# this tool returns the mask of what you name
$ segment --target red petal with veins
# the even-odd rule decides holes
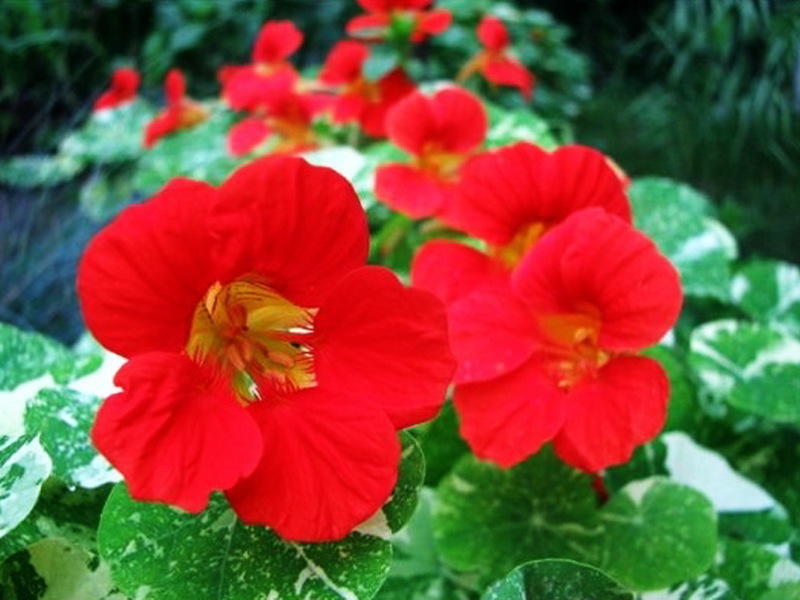
[[[260,145],[271,133],[270,129],[262,119],[254,118],[248,118],[236,124],[229,130],[227,140],[229,152],[234,156],[242,156],[250,152]]]
[[[252,55],[253,62],[269,64],[284,60],[296,51],[301,45],[303,41],[303,33],[290,21],[269,21],[262,27],[257,38]]]
[[[567,402],[566,397],[538,367],[535,361],[531,361],[500,378],[484,382],[457,385],[454,396],[454,402],[460,418],[460,432],[478,458],[492,461],[503,467],[511,467],[535,453],[547,442],[552,440],[565,421]]]
[[[115,378],[115,383],[124,390],[109,397],[100,407],[92,433],[93,442],[101,452],[124,476],[132,497],[138,500],[165,502],[195,513],[205,509],[211,491],[227,489],[254,471],[262,455],[261,433],[253,420],[230,393],[226,382],[217,380],[182,354],[158,352],[137,356],[122,367]]]
[[[87,326],[100,343],[112,351],[127,357],[154,350],[180,351],[185,348],[194,312],[214,278],[209,268],[211,240],[208,233],[207,211],[216,192],[210,185],[185,179],[174,179],[147,202],[127,208],[90,242],[80,262],[77,280],[77,288]]]
[[[455,368],[455,363],[449,348],[444,307],[438,299],[423,290],[403,287],[391,271],[377,267],[364,267],[353,272],[344,278],[321,307],[314,321],[314,366],[320,387],[354,394],[384,410],[396,428],[408,427],[433,418],[439,411]]]
[[[266,284],[295,304],[308,307],[318,307],[333,285],[347,273],[365,263],[368,251],[368,232],[365,214],[352,187],[346,179],[332,169],[310,165],[303,158],[284,156],[272,156],[258,159],[238,169],[222,184],[210,212],[210,230],[215,242],[213,258],[219,269],[219,279],[223,284],[245,275],[257,275]]]
[[[471,234],[494,245],[503,246],[509,243],[522,228],[533,223],[543,223],[548,226],[555,225],[577,210],[592,206],[598,206],[630,222],[631,214],[624,183],[605,156],[590,148],[579,146],[567,146],[550,153],[530,143],[522,142],[510,146],[484,153],[470,160],[468,168],[462,169],[458,197],[452,206],[451,215],[454,224]]]
[[[606,351],[636,351],[658,342],[674,324],[681,310],[682,294],[678,273],[648,238],[617,217],[597,208],[579,211],[544,237],[521,262],[512,276],[512,285],[531,310],[539,314],[583,313],[597,316],[601,321],[598,346]]]
[[[661,366],[653,359],[642,357],[622,357],[611,360],[599,373],[598,377],[580,384],[570,390],[568,402],[570,408],[566,422],[554,441],[556,452],[564,461],[585,471],[596,472],[607,467],[627,462],[636,446],[643,444],[655,437],[664,425],[669,394],[669,381]]]
[[[225,493],[238,516],[245,522],[269,526],[285,539],[297,541],[323,541],[340,539],[375,513],[388,498],[397,480],[400,447],[393,424],[380,408],[337,390],[327,390],[321,386],[296,392],[283,401],[264,401],[251,404],[248,410],[260,427],[266,448],[261,462],[253,474]]]

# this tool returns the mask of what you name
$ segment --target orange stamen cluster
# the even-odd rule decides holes
[[[245,278],[223,285],[218,282],[211,286],[195,311],[187,351],[194,359],[217,368],[232,376],[237,397],[244,403],[259,399],[252,383],[268,383],[278,393],[316,386],[309,340],[313,319],[313,310],[296,306],[261,282]]]
[[[599,371],[612,357],[610,353],[600,348],[598,344],[601,319],[595,310],[591,309],[586,312],[561,314],[546,316],[540,319],[540,326],[548,341],[544,349],[550,357],[550,367],[559,387],[568,390],[576,384],[587,379],[596,377]]]

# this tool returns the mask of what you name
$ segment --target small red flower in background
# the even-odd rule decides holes
[[[320,94],[297,92],[297,79],[277,76],[272,78],[267,85],[263,86],[258,108],[253,115],[234,125],[228,132],[228,149],[235,156],[242,156],[252,151],[269,140],[274,142],[268,151],[274,154],[288,154],[310,150],[317,147],[317,140],[312,125],[314,116],[329,106],[329,98]]]
[[[358,16],[350,20],[346,26],[346,34],[370,40],[382,40],[388,38],[388,33],[395,21],[402,20],[407,21],[410,34],[410,40],[415,43],[423,41],[429,37],[443,32],[450,26],[452,19],[451,13],[446,10],[426,10],[435,0],[358,0],[359,4],[368,14]]]
[[[534,75],[520,62],[508,53],[510,45],[507,29],[501,20],[488,14],[479,23],[477,35],[484,48],[464,66],[456,77],[456,81],[463,81],[476,72],[481,74],[488,81],[496,85],[510,86],[518,88],[526,100],[531,100],[535,79]]]
[[[109,90],[105,91],[95,102],[93,107],[93,111],[97,111],[116,107],[130,102],[135,99],[141,80],[139,73],[135,69],[129,68],[118,68],[112,75],[111,85]]]
[[[315,541],[341,538],[378,510],[387,499],[397,479],[399,452],[396,430],[432,418],[439,409],[454,367],[448,348],[444,312],[439,301],[427,292],[403,287],[390,270],[365,265],[369,241],[365,214],[350,184],[336,172],[293,157],[265,157],[241,168],[219,187],[184,179],[175,179],[149,201],[126,209],[91,242],[79,265],[78,290],[88,328],[105,347],[129,359],[114,381],[123,390],[109,397],[100,408],[92,434],[95,445],[125,477],[133,498],[175,504],[193,512],[205,508],[210,492],[222,489],[242,521],[270,526],[287,539]]]
[[[557,454],[567,463],[591,473],[628,460],[635,447],[653,438],[663,426],[669,393],[668,378],[655,360],[635,355],[640,350],[659,341],[677,319],[683,299],[678,274],[670,263],[658,252],[652,242],[621,219],[598,208],[579,210],[545,236],[518,264],[508,280],[486,281],[452,309],[451,337],[459,359],[454,400],[461,422],[461,432],[479,458],[491,460],[508,468],[538,451],[544,443],[552,440]]]
[[[484,142],[488,125],[485,111],[479,99],[465,90],[455,87],[447,87],[429,96],[417,92],[411,93],[395,105],[387,116],[386,126],[389,139],[396,145],[412,155],[410,164],[391,163],[379,166],[376,172],[375,193],[377,198],[397,210],[416,218],[438,215],[445,211],[459,178],[462,165]]]
[[[189,129],[206,120],[209,116],[207,109],[187,96],[186,95],[186,83],[183,75],[178,69],[172,69],[168,73],[165,84],[166,100],[166,108],[145,126],[144,146],[150,148],[161,138],[169,134],[182,129]]]
[[[333,120],[338,123],[357,122],[365,133],[374,137],[386,137],[386,126],[385,122],[388,111],[401,99],[417,88],[401,68],[396,68],[376,81],[371,81],[364,77],[362,70],[370,49],[363,43],[351,40],[343,40],[335,45],[326,59],[319,76],[319,80],[326,85],[340,88],[331,106]]]
[[[302,45],[303,35],[291,21],[268,21],[260,30],[252,54],[252,64],[241,66],[227,66],[220,69],[219,78],[222,84],[222,96],[232,109],[253,112],[257,112],[266,103],[270,102],[273,91],[272,79],[276,77],[293,80],[299,77],[294,67],[286,59]]]

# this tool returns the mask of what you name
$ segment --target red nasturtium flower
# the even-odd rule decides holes
[[[518,88],[526,100],[530,100],[535,82],[535,77],[523,64],[509,54],[510,43],[507,29],[501,20],[491,15],[486,15],[479,24],[477,34],[483,48],[479,53],[467,62],[456,77],[456,81],[462,81],[477,72],[481,74],[488,81],[496,85],[510,86]]]
[[[668,379],[657,361],[636,355],[638,351],[657,342],[675,322],[683,299],[678,274],[650,240],[623,220],[596,207],[578,211],[544,237],[517,265],[507,280],[486,281],[457,305],[451,329],[454,348],[460,354],[454,401],[461,420],[461,432],[477,456],[508,468],[538,451],[545,442],[552,441],[557,454],[567,463],[591,473],[628,460],[635,447],[653,438],[663,426],[669,392]]]
[[[299,77],[294,67],[287,60],[303,43],[303,33],[290,21],[268,21],[260,31],[253,50],[251,64],[240,66],[224,66],[219,73],[219,78],[222,84],[222,96],[232,109],[254,112],[261,108],[264,102],[269,102],[273,91],[271,80],[275,77],[294,80]]]
[[[178,130],[191,128],[204,121],[210,116],[207,109],[187,96],[185,79],[182,73],[176,69],[171,69],[168,74],[165,82],[166,102],[166,108],[145,126],[144,146],[150,148],[161,138]]]
[[[166,502],[194,512],[205,508],[210,492],[222,489],[242,521],[267,525],[288,539],[314,541],[341,538],[379,509],[395,485],[400,455],[396,430],[432,418],[438,410],[454,367],[448,348],[442,304],[426,291],[403,287],[390,270],[365,265],[368,249],[367,219],[350,184],[336,172],[293,157],[264,157],[241,168],[219,187],[177,178],[147,202],[126,209],[92,240],[81,261],[77,287],[88,327],[103,345],[128,359],[114,380],[121,390],[102,403],[92,433],[94,444],[124,476],[134,499]]]
[[[376,81],[369,80],[363,75],[362,68],[369,54],[369,48],[363,43],[351,40],[345,40],[339,42],[333,47],[320,72],[319,79],[323,84],[341,88],[332,104],[332,118],[336,123],[358,122],[365,133],[374,137],[385,137],[386,133],[385,121],[387,113],[397,102],[415,89],[415,85],[401,68],[395,68]]]
[[[115,70],[112,76],[110,89],[104,92],[94,103],[93,110],[97,111],[116,107],[131,102],[136,96],[140,82],[140,75],[135,69],[129,68],[120,68]]]
[[[441,215],[446,210],[459,178],[462,165],[483,144],[487,129],[487,117],[480,100],[472,94],[458,87],[446,87],[429,96],[414,91],[396,104],[388,114],[386,124],[389,140],[413,156],[409,164],[393,163],[382,165],[376,170],[375,193],[377,198],[397,210],[416,218]]]
[[[264,87],[258,110],[251,116],[234,125],[228,132],[228,149],[235,156],[245,155],[270,140],[271,144],[269,154],[288,154],[310,150],[317,147],[317,140],[312,125],[315,115],[327,107],[329,100],[327,96],[311,93],[301,93],[295,90],[296,81],[280,77],[273,77],[270,83]]]
[[[446,10],[427,10],[434,0],[356,0],[368,14],[358,16],[350,20],[345,27],[348,35],[373,40],[381,40],[387,38],[389,30],[396,21],[404,20],[412,42],[421,42],[429,37],[443,32],[450,26],[452,19],[451,13]]]

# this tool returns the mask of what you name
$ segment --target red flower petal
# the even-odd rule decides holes
[[[424,154],[433,144],[438,152],[464,154],[476,149],[483,141],[488,127],[486,113],[479,99],[469,92],[460,88],[449,87],[441,90],[429,97],[417,92],[411,93],[396,104],[387,117],[386,127],[389,137],[396,145],[412,154],[419,155]]]
[[[258,423],[266,446],[262,460],[254,473],[225,494],[242,521],[270,526],[283,538],[298,541],[321,541],[341,539],[377,511],[388,498],[397,478],[400,449],[394,428],[382,410],[369,404],[360,403],[351,396],[318,387],[295,392],[287,401],[274,404],[267,401],[250,405],[249,411]]]
[[[415,84],[408,77],[404,71],[398,68],[392,71],[378,81],[379,95],[378,99],[365,105],[364,109],[359,118],[359,122],[365,133],[373,137],[386,137],[386,120],[388,112],[404,97],[415,90]]]
[[[679,277],[675,269],[648,238],[620,219],[600,209],[581,210],[545,236],[520,263],[511,280],[518,294],[532,310],[540,314],[583,313],[589,310],[598,313],[601,323],[598,345],[604,350],[619,351],[635,351],[656,343],[673,326],[681,309],[682,297]]]
[[[566,462],[587,472],[595,472],[610,466],[628,461],[635,447],[652,439],[664,425],[669,394],[669,382],[661,366],[654,360],[642,357],[623,357],[611,360],[600,372],[598,378],[580,384],[571,390],[568,402],[570,409],[566,422],[554,441],[556,452]]]
[[[121,368],[114,381],[124,390],[109,397],[100,407],[92,433],[93,443],[124,476],[132,497],[138,500],[166,502],[192,512],[204,509],[211,491],[229,488],[256,468],[262,452],[261,434],[255,422],[230,394],[224,382],[215,381],[182,354],[158,352],[137,356]]]
[[[511,467],[537,452],[543,444],[551,440],[562,426],[566,414],[567,398],[537,367],[535,361],[531,361],[501,378],[478,383],[465,384],[456,386],[454,401],[461,422],[460,431],[478,458],[493,461],[503,467]]]
[[[485,254],[471,247],[459,243],[444,241],[431,241],[422,246],[415,256],[411,268],[411,280],[414,285],[431,292],[448,305],[462,298],[477,287],[487,284],[498,285],[507,280],[509,273]]]
[[[185,79],[181,71],[177,69],[171,69],[167,75],[165,83],[165,88],[167,103],[170,106],[179,104],[186,94],[186,86]]]
[[[252,151],[258,146],[271,134],[271,130],[262,119],[254,118],[248,118],[232,126],[228,133],[228,149],[233,156],[242,156]]]
[[[452,14],[447,10],[432,10],[421,14],[417,29],[424,37],[427,35],[434,35],[442,33],[452,24]]]
[[[331,50],[326,59],[319,74],[320,81],[330,85],[344,84],[352,82],[361,76],[362,66],[369,53],[368,47],[363,43],[351,40],[345,40],[336,43]]]
[[[321,308],[315,320],[314,364],[318,382],[324,389],[334,389],[363,398],[386,412],[396,428],[405,428],[433,418],[439,411],[455,367],[449,348],[444,307],[438,299],[423,290],[403,287],[391,271],[377,267],[363,267],[344,277]]]
[[[456,383],[465,383],[497,378],[517,368],[530,358],[536,349],[536,326],[534,320],[523,303],[513,296],[507,284],[486,285],[476,289],[448,307],[448,313],[452,350],[458,362],[458,369],[454,379]]]
[[[507,56],[501,56],[490,59],[486,62],[482,69],[482,73],[488,81],[497,85],[503,85],[512,86],[518,88],[527,101],[531,100],[533,87],[535,80],[534,75],[520,62]]]
[[[301,45],[303,41],[303,33],[290,21],[284,20],[282,21],[267,21],[260,31],[255,44],[252,57],[254,62],[269,64],[284,60],[296,51]]]
[[[579,146],[567,146],[550,153],[532,144],[523,142],[476,156],[462,172],[457,201],[453,203],[451,214],[455,224],[469,233],[494,245],[503,246],[509,243],[522,228],[533,223],[542,223],[551,228],[577,210],[591,206],[600,206],[630,222],[631,214],[623,182],[616,173],[606,157],[593,149]]]
[[[509,37],[506,27],[500,19],[491,15],[488,15],[483,17],[477,28],[477,34],[480,41],[483,46],[488,49],[498,51],[505,49],[509,44]]]
[[[413,218],[423,218],[439,214],[456,190],[454,184],[444,181],[440,181],[428,174],[409,165],[401,164],[387,164],[378,167],[376,171],[375,188],[375,196],[395,210],[408,215]]]
[[[179,129],[180,125],[179,115],[177,111],[168,109],[151,120],[145,127],[144,140],[143,144],[145,148],[150,148],[161,138]]]
[[[216,242],[214,260],[220,268],[220,279],[223,283],[248,274],[257,274],[279,293],[294,303],[305,307],[317,307],[329,290],[343,275],[365,263],[368,251],[368,232],[365,214],[352,187],[346,179],[331,169],[311,165],[301,158],[284,156],[257,159],[234,172],[219,189],[218,200],[211,208],[210,228]]]
[[[91,241],[82,258],[78,271],[77,288],[87,326],[100,343],[112,351],[127,357],[152,350],[182,351],[186,345],[194,311],[214,279],[209,270],[209,252],[211,240],[208,234],[207,210],[216,192],[210,185],[185,179],[174,179],[147,202],[127,208]]]

